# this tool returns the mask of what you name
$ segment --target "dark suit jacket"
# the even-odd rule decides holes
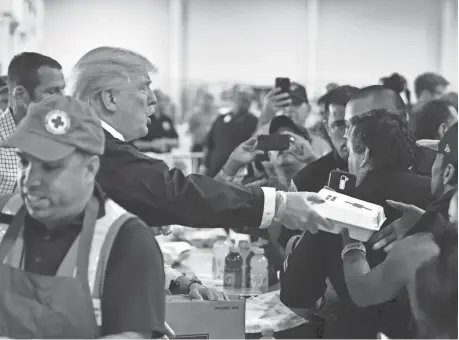
[[[104,191],[108,196],[127,210],[138,216],[150,226],[160,226],[174,224],[207,228],[247,226],[256,227],[260,226],[264,205],[264,198],[263,191],[259,188],[246,188],[232,184],[222,184],[209,177],[198,175],[185,176],[178,168],[170,170],[163,161],[153,159],[140,153],[134,146],[116,139],[106,132],[106,145],[105,152],[101,159],[101,167],[96,179]]]

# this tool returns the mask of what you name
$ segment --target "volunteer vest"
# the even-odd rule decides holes
[[[101,326],[102,321],[101,302],[100,300],[102,295],[106,267],[112,246],[120,227],[129,219],[135,217],[109,198],[105,202],[105,215],[101,218],[97,220],[95,227],[89,255],[88,274],[88,282],[90,289],[94,311],[98,325]],[[6,215],[15,215],[21,207],[23,203],[22,198],[17,194],[13,195],[0,197],[0,204],[1,212]],[[8,224],[0,224],[0,243],[8,227]]]

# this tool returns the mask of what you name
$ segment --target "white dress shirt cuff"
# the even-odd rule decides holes
[[[264,205],[262,219],[261,223],[260,228],[264,229],[269,227],[272,223],[275,215],[276,201],[276,192],[275,188],[264,187],[260,188],[263,190],[264,196]]]
[[[165,288],[166,290],[169,289],[171,282],[171,281],[175,280],[180,277],[184,274],[179,271],[166,264],[164,264],[165,278]]]

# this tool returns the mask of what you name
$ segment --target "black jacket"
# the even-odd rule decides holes
[[[256,129],[258,120],[255,116],[247,112],[243,113],[239,113],[233,116],[233,114],[220,115],[213,124],[207,138],[207,145],[208,151],[205,163],[208,171],[207,174],[212,177],[216,176],[222,168],[235,148],[243,142],[247,140],[252,136]]]
[[[206,228],[247,226],[256,227],[260,226],[264,205],[264,198],[263,191],[259,188],[250,189],[232,184],[222,184],[209,177],[198,175],[185,176],[178,168],[170,170],[163,161],[157,160],[144,155],[133,146],[121,141],[106,133],[106,145],[105,152],[101,159],[101,166],[96,179],[106,194],[125,209],[138,216],[149,226],[160,226],[174,224]]]
[[[326,289],[326,279],[329,278],[332,285],[343,304],[345,310],[339,321],[327,336],[333,338],[337,337],[348,338],[374,338],[377,331],[382,331],[390,337],[400,338],[408,335],[408,330],[404,325],[410,321],[409,312],[404,304],[391,303],[365,308],[359,308],[351,301],[344,279],[344,273],[341,256],[342,244],[341,236],[324,232],[313,234],[306,233],[300,241],[289,259],[287,268],[281,280],[280,300],[287,306],[297,308],[308,308],[313,307],[318,299],[323,296]],[[401,213],[389,206],[385,200],[389,199],[426,208],[430,200],[430,178],[413,174],[407,170],[391,169],[380,169],[368,173],[362,183],[356,188],[355,197],[384,207],[387,220],[384,226],[400,217]],[[367,258],[371,268],[377,265],[385,259],[385,253],[381,251],[374,251],[367,246]]]

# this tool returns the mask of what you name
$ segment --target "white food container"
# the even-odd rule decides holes
[[[320,228],[322,230],[336,234],[340,234],[345,227],[349,230],[349,236],[353,239],[359,240],[364,242],[368,241],[374,232],[378,231],[386,219],[383,207],[342,194],[324,188],[318,193],[326,202],[314,205],[314,209],[321,215],[331,221],[333,226],[332,230]]]

